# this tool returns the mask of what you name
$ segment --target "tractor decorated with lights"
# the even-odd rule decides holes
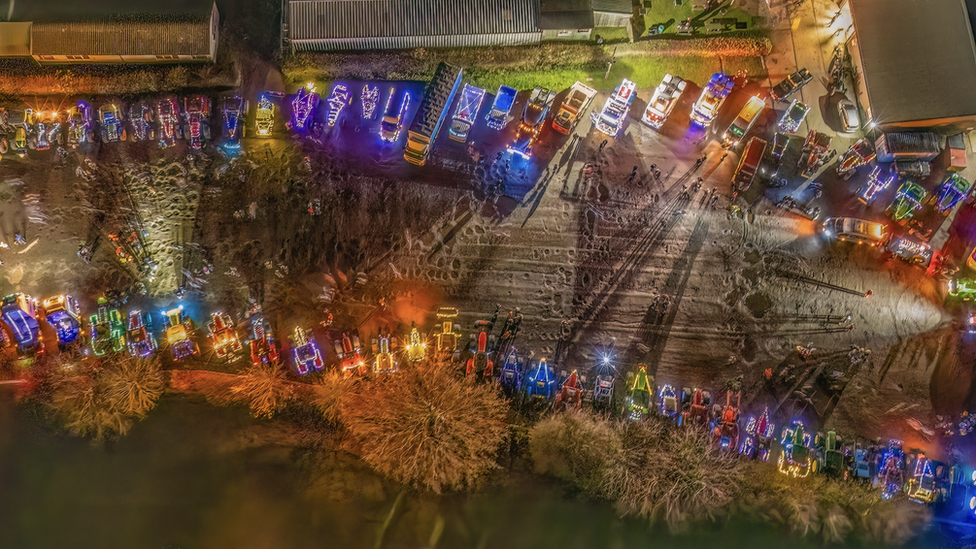
[[[154,124],[155,120],[155,112],[152,105],[144,102],[137,102],[130,105],[128,109],[128,120],[129,124],[132,129],[131,138],[133,142],[153,140],[156,135]]]
[[[411,362],[415,363],[423,361],[426,357],[426,338],[424,338],[418,330],[415,325],[413,325],[410,332],[406,338],[407,342],[405,351],[407,359]]]
[[[158,141],[160,148],[166,148],[174,146],[177,139],[181,139],[183,136],[180,120],[179,108],[176,99],[172,97],[166,97],[158,101],[156,105],[156,114],[159,127],[158,136]]]
[[[301,376],[307,375],[314,371],[321,371],[324,367],[324,358],[322,353],[312,334],[301,327],[296,327],[291,338],[291,347],[292,361],[295,373]]]
[[[393,340],[391,335],[381,333],[374,342],[374,353],[375,357],[373,367],[373,372],[377,374],[386,374],[398,372],[398,362],[391,348]]]
[[[553,368],[548,363],[546,359],[542,358],[530,369],[526,379],[526,393],[530,398],[538,400],[549,400],[555,395],[556,377]]]
[[[134,357],[143,358],[148,358],[154,355],[157,349],[157,345],[152,333],[152,323],[150,314],[137,309],[133,309],[128,312],[127,333],[127,343],[129,354]]]
[[[248,109],[248,101],[239,95],[235,94],[221,98],[220,109],[222,120],[222,136],[224,140],[223,144],[224,150],[235,151],[240,150],[240,140],[245,136],[245,121]]]
[[[783,429],[779,440],[781,447],[777,463],[779,472],[797,478],[802,478],[817,470],[818,462],[814,455],[815,441],[814,436],[805,431],[803,423],[799,420],[793,420],[791,424]]]
[[[467,360],[466,369],[466,375],[470,376],[474,375],[481,379],[490,380],[494,375],[494,364],[488,351],[489,331],[491,324],[489,321],[477,321],[476,325],[479,329],[477,336],[477,345],[476,350],[473,356]]]
[[[710,422],[711,392],[698,388],[691,390],[686,388],[682,390],[682,414],[683,418],[682,423],[699,426],[707,426]]]
[[[15,293],[4,298],[0,310],[0,315],[11,331],[16,343],[18,356],[28,358],[45,353],[45,349],[38,319],[39,313],[36,301],[30,295],[22,293]]]
[[[343,333],[341,340],[335,342],[334,345],[337,356],[340,362],[340,367],[342,372],[345,377],[350,377],[354,375],[365,375],[368,370],[367,366],[362,356],[360,343],[357,335],[353,335],[351,339],[348,334]]]
[[[376,110],[380,97],[380,86],[367,84],[363,86],[360,96],[362,109],[362,118],[365,120],[371,120],[375,117]]]
[[[594,408],[601,410],[612,410],[613,406],[614,392],[614,388],[616,380],[619,376],[617,369],[612,363],[610,355],[608,353],[598,362],[594,369],[594,377],[593,404]]]
[[[334,127],[341,113],[345,107],[351,104],[352,98],[351,94],[347,86],[340,84],[335,84],[327,101],[328,106],[327,111],[327,123],[329,127]]]
[[[258,366],[262,364],[271,365],[277,365],[280,361],[279,352],[272,332],[270,324],[265,317],[258,315],[251,318],[251,337],[249,343],[251,359],[253,365]]]
[[[722,410],[721,415],[713,430],[713,442],[720,450],[730,452],[736,452],[739,447],[739,422],[741,398],[741,392],[732,393],[731,391],[726,393],[726,403]]]
[[[750,416],[746,422],[745,431],[745,435],[739,449],[740,454],[751,459],[756,459],[768,462],[775,433],[775,426],[770,417],[769,407],[765,407],[763,411],[758,417],[754,416]]]
[[[64,348],[81,340],[81,318],[78,304],[70,295],[60,294],[43,300],[42,306],[46,320],[57,332],[59,348]]]
[[[182,361],[194,357],[200,356],[199,346],[193,341],[192,337],[196,330],[194,322],[184,313],[182,305],[162,313],[164,332],[173,357],[175,361]]]
[[[648,415],[651,408],[653,377],[648,375],[646,365],[639,365],[636,373],[632,373],[628,374],[628,392],[624,402],[622,413],[624,418],[633,421],[639,421]]]
[[[86,143],[90,143],[94,141],[94,135],[93,124],[91,114],[91,108],[85,101],[81,101],[75,106],[71,107],[68,111],[68,119],[67,142],[71,148],[76,148],[80,145]]]
[[[506,395],[511,397],[518,393],[521,387],[523,375],[523,368],[522,363],[518,356],[516,349],[512,348],[509,352],[500,368],[499,377],[499,383]]]
[[[830,476],[843,476],[847,473],[846,460],[843,450],[843,441],[834,430],[827,432],[823,440],[823,445],[819,449],[822,463],[819,468],[821,472]]]
[[[555,398],[554,407],[555,411],[561,411],[567,408],[581,409],[585,391],[582,380],[577,371],[575,369],[562,385]]]
[[[903,491],[906,479],[906,471],[905,454],[903,450],[903,443],[899,440],[890,440],[886,448],[882,449],[880,462],[881,466],[878,475],[878,484],[881,488],[882,492],[882,498],[887,500],[892,499]]]
[[[103,143],[112,143],[120,141],[126,141],[127,134],[123,124],[122,116],[120,108],[113,103],[103,105],[98,109],[100,132],[100,136]]]
[[[314,114],[320,100],[320,96],[316,92],[316,88],[313,83],[308,83],[304,87],[300,88],[291,103],[292,111],[292,115],[291,120],[287,124],[289,128],[300,133],[306,133],[310,128],[311,121],[314,119]]]
[[[188,142],[191,151],[199,151],[205,148],[211,138],[210,124],[211,108],[211,101],[209,97],[202,95],[193,95],[184,99],[183,115],[184,119],[184,128],[183,133]]]
[[[915,458],[910,468],[911,474],[905,487],[906,496],[912,501],[925,504],[931,504],[941,502],[948,498],[949,474],[949,468],[943,463],[929,459],[922,453],[918,453]]]
[[[126,328],[119,309],[109,308],[108,301],[104,298],[99,298],[97,312],[89,317],[90,333],[90,340],[92,352],[97,356],[103,356],[111,352],[120,352],[126,348]]]
[[[683,418],[680,407],[681,403],[679,396],[675,388],[670,384],[664,384],[658,388],[657,395],[657,411],[660,416],[675,421],[680,425]]]
[[[211,314],[211,319],[207,326],[213,348],[215,353],[219,359],[231,361],[241,357],[243,353],[243,346],[238,337],[234,323],[229,314],[222,311],[218,311]]]
[[[436,316],[440,323],[439,328],[435,336],[436,344],[436,350],[441,358],[453,358],[457,352],[458,334],[455,322],[460,312],[455,308],[447,307],[443,307],[438,310]]]

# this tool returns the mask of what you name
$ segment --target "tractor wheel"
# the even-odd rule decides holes
[[[127,133],[125,128],[123,128],[120,136],[120,140],[122,141],[126,141],[127,139]]]
[[[0,137],[0,154],[6,154],[8,151],[8,142],[6,138]]]

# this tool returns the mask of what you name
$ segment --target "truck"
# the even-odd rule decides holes
[[[486,116],[486,124],[490,129],[497,130],[503,129],[507,124],[509,115],[513,107],[517,94],[517,90],[508,86],[500,85],[496,94],[490,110]]]
[[[758,170],[761,161],[765,153],[767,142],[759,137],[753,137],[748,142],[743,152],[733,178],[733,185],[736,190],[740,192],[747,190],[751,185]]]
[[[935,159],[941,151],[939,136],[932,132],[891,132],[879,134],[875,142],[875,148],[877,152],[877,160],[884,163],[898,161],[918,160],[927,162]]]
[[[626,122],[630,107],[636,98],[636,84],[630,80],[624,79],[607,100],[601,112],[596,118],[594,123],[597,130],[612,138],[616,138],[622,128]]]
[[[438,65],[432,80],[427,86],[417,112],[408,130],[408,137],[404,152],[404,157],[409,163],[422,166],[426,164],[433,143],[460,86],[463,72],[461,68],[442,62]]]
[[[560,106],[558,112],[554,118],[552,126],[554,130],[567,135],[575,128],[581,118],[583,113],[590,105],[597,92],[594,88],[577,81],[569,91],[566,97]]]
[[[382,140],[392,143],[398,139],[409,107],[410,100],[410,96],[407,90],[402,88],[401,89],[391,88],[380,127],[380,135]]]
[[[757,96],[753,96],[746,103],[728,129],[723,135],[723,147],[735,147],[756,123],[765,107],[765,101]]]
[[[687,85],[686,81],[670,74],[666,74],[662,82],[657,88],[648,104],[642,119],[644,124],[654,129],[660,129],[663,125],[681,96]]]
[[[463,87],[458,104],[453,115],[451,125],[448,132],[448,137],[452,140],[464,143],[476,118],[481,106],[485,94],[485,90],[466,83]]]
[[[730,93],[734,86],[734,81],[729,77],[722,73],[714,73],[703,90],[698,100],[693,106],[691,116],[692,123],[704,128],[709,127],[716,117],[721,107]]]
[[[531,154],[531,147],[538,139],[556,94],[547,88],[536,87],[533,91],[524,108],[522,119],[514,139],[508,147],[508,151],[520,155],[524,158],[529,158]]]

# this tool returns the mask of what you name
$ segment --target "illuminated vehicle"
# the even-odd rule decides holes
[[[422,337],[415,325],[411,327],[411,331],[407,338],[406,354],[408,359],[412,362],[416,363],[424,360],[426,356],[426,343],[425,338]]]
[[[748,100],[723,136],[722,140],[725,147],[733,147],[737,145],[752,128],[758,120],[765,107],[765,101],[758,96],[754,96]]]
[[[521,389],[523,370],[522,363],[517,354],[516,349],[511,349],[508,354],[500,369],[499,382],[506,395],[513,396]]]
[[[343,109],[351,103],[351,95],[347,87],[341,83],[334,86],[328,99],[327,122],[329,127],[333,127],[336,123]]]
[[[653,381],[653,377],[648,375],[646,365],[639,365],[636,373],[628,376],[628,393],[624,401],[623,414],[624,418],[633,421],[639,421],[649,414],[651,404]]]
[[[203,95],[194,95],[184,99],[184,128],[183,133],[192,151],[199,151],[206,147],[208,142],[211,138],[210,126],[211,106],[211,99]]]
[[[738,451],[739,445],[739,426],[738,422],[740,413],[739,409],[741,401],[741,392],[734,393],[736,398],[733,405],[732,392],[727,392],[727,400],[718,422],[713,431],[713,439],[715,444],[720,450],[734,452]]]
[[[46,320],[57,332],[59,346],[63,347],[79,341],[81,333],[81,320],[78,303],[69,295],[61,294],[43,300],[42,306]]]
[[[774,436],[775,426],[770,418],[769,408],[765,407],[763,411],[758,417],[750,416],[746,423],[745,431],[746,435],[739,449],[739,453],[751,459],[758,459],[762,461],[768,461],[770,456],[771,447]]]
[[[858,192],[858,200],[862,203],[866,205],[870,204],[878,195],[891,186],[894,181],[896,176],[893,174],[889,174],[885,177],[883,168],[877,165],[869,175],[867,187],[862,192]]]
[[[792,74],[774,86],[773,87],[770,94],[772,98],[778,101],[786,101],[792,95],[798,91],[808,83],[813,80],[813,76],[809,73],[807,69],[803,68]]]
[[[37,320],[38,314],[36,301],[29,295],[21,293],[15,293],[5,297],[0,308],[0,316],[10,329],[17,347],[18,356],[32,356],[44,353],[43,337]]]
[[[546,359],[542,358],[529,372],[526,379],[526,394],[533,399],[541,399],[548,400],[554,396],[556,380],[553,368],[548,364]]]
[[[794,133],[799,127],[811,109],[803,103],[797,100],[793,100],[781,119],[778,124],[778,130],[783,133]]]
[[[839,117],[842,124],[844,133],[851,133],[856,131],[860,126],[859,114],[856,105],[845,97],[838,102],[837,107]]]
[[[822,230],[826,236],[844,241],[848,241],[875,246],[881,246],[888,237],[886,227],[881,223],[869,221],[851,217],[842,217],[838,218],[827,218],[823,221]]]
[[[928,459],[924,454],[918,454],[911,468],[911,474],[905,488],[906,494],[911,501],[926,504],[931,504],[947,499],[948,468],[944,463]]]
[[[137,309],[133,309],[128,312],[127,335],[127,343],[129,354],[134,357],[147,358],[153,356],[158,348],[154,337],[152,333],[152,322],[150,313],[141,311]]]
[[[798,166],[802,168],[802,175],[805,177],[809,176],[821,166],[828,158],[828,152],[832,139],[830,136],[825,133],[814,130],[810,130],[804,142],[804,151],[809,151],[807,155],[802,155],[800,160]]]
[[[865,165],[876,158],[876,153],[872,144],[867,138],[862,138],[853,144],[842,156],[839,161],[836,170],[837,174],[847,179],[852,175],[858,167]]]
[[[256,135],[259,137],[270,137],[274,129],[277,107],[268,94],[260,94],[258,102],[255,123]]]
[[[976,296],[976,280],[969,278],[952,278],[949,283],[948,293],[951,297],[959,299],[963,301],[972,301]]]
[[[262,316],[257,316],[252,318],[251,323],[251,330],[252,334],[249,343],[252,364],[256,366],[263,364],[272,365],[278,364],[280,359],[277,346],[267,319]]]
[[[195,331],[195,326],[192,320],[183,311],[183,305],[163,312],[163,326],[167,342],[171,349],[174,360],[180,361],[200,355],[199,346],[192,340],[192,336]]]
[[[488,379],[492,378],[494,374],[493,368],[494,364],[490,357],[487,349],[488,345],[488,328],[491,324],[487,321],[477,321],[476,326],[480,328],[477,339],[477,346],[475,354],[467,360],[466,369],[466,375],[473,375]]]
[[[26,156],[28,149],[36,147],[36,138],[30,137],[28,134],[28,129],[25,125],[22,124],[15,126],[14,132],[13,145],[15,153],[22,158]]]
[[[240,149],[240,141],[245,135],[245,121],[248,109],[248,101],[238,94],[230,96],[224,96],[221,100],[220,110],[222,117],[222,136],[224,140],[223,146],[225,149],[236,150]]]
[[[39,135],[46,132],[46,139],[50,145],[56,145],[60,146],[64,140],[63,135],[61,118],[57,111],[42,111],[38,117],[39,127],[42,122],[45,126],[45,130],[39,130]]]
[[[409,93],[404,89],[391,88],[390,92],[380,127],[380,135],[383,140],[389,142],[394,142],[398,139],[409,107],[410,99]]]
[[[927,194],[923,187],[911,181],[907,181],[901,185],[896,193],[893,201],[886,211],[887,215],[897,222],[905,222],[914,216],[915,212],[922,208],[922,203]]]
[[[890,440],[887,447],[882,451],[880,460],[881,466],[878,476],[878,483],[882,490],[882,499],[892,499],[898,494],[902,492],[905,484],[905,456],[902,447],[903,443],[899,440]]]
[[[698,388],[691,389],[685,388],[682,391],[682,409],[683,423],[689,423],[693,425],[703,426],[709,424],[709,412],[711,404],[711,392]]]
[[[448,130],[448,135],[449,139],[463,143],[466,142],[469,133],[476,119],[485,95],[485,90],[466,83],[463,87],[460,97]]]
[[[583,394],[585,390],[579,376],[578,372],[574,370],[563,384],[556,396],[554,403],[554,410],[560,411],[568,407],[579,409],[582,407]]]
[[[767,147],[766,141],[758,137],[751,137],[741,155],[739,162],[733,175],[733,188],[740,192],[743,192],[749,189],[754,181]]]
[[[50,129],[48,123],[37,121],[36,130],[34,133],[35,137],[35,150],[42,151],[50,149],[49,133]]]
[[[630,107],[636,98],[636,84],[630,80],[624,79],[607,100],[602,110],[596,118],[595,129],[611,138],[616,138],[627,122]]]
[[[447,307],[443,307],[438,309],[436,316],[441,322],[439,331],[436,335],[436,349],[439,354],[450,356],[454,354],[457,349],[458,334],[457,334],[454,322],[460,312],[455,308]]]
[[[218,311],[211,314],[211,319],[207,326],[208,330],[214,350],[218,358],[232,360],[238,358],[243,351],[243,347],[237,335],[234,323],[229,314],[221,311]]]
[[[721,73],[714,73],[703,90],[698,100],[693,106],[691,114],[691,123],[701,127],[706,128],[711,125],[734,86],[734,80]]]
[[[878,454],[877,447],[873,444],[861,439],[857,439],[854,444],[853,457],[853,462],[851,466],[851,477],[856,480],[873,482],[878,473],[877,467],[878,463]]]
[[[366,84],[363,86],[360,97],[361,98],[362,116],[363,120],[372,120],[375,114],[377,106],[379,102],[379,86]]]
[[[594,384],[593,401],[594,408],[610,410],[613,405],[613,396],[615,383],[618,373],[615,367],[611,362],[610,356],[605,356],[596,365],[594,375],[595,380]]]
[[[966,197],[972,189],[972,184],[957,173],[953,173],[946,178],[940,187],[936,200],[938,211],[944,215],[948,215],[958,202]]]
[[[577,81],[569,91],[566,97],[560,106],[553,120],[553,129],[561,133],[568,135],[576,126],[582,117],[583,113],[589,106],[597,93],[597,91],[591,87]]]
[[[314,117],[314,113],[319,103],[320,98],[316,91],[316,87],[311,82],[299,89],[296,95],[292,100],[291,104],[292,110],[292,117],[288,124],[289,129],[292,129],[301,133],[307,132],[311,121]]]
[[[654,129],[660,129],[663,125],[677,103],[681,95],[687,86],[687,82],[682,79],[667,73],[662,82],[656,89],[642,117],[642,122],[646,125]]]
[[[532,147],[538,139],[552,105],[556,93],[546,88],[535,87],[523,110],[523,115],[514,139],[508,147],[508,151],[520,155],[528,160],[532,153]]]
[[[67,143],[72,148],[77,148],[80,144],[94,142],[94,136],[93,127],[91,116],[91,107],[86,103],[81,101],[75,106],[71,107],[68,111],[68,128]]]
[[[798,478],[802,478],[817,470],[818,462],[814,457],[814,437],[804,431],[803,422],[794,419],[790,426],[784,427],[780,439],[781,449],[778,460],[778,469],[781,473]]]
[[[842,451],[843,442],[836,432],[831,430],[827,432],[826,436],[823,441],[823,448],[821,449],[822,463],[820,467],[820,472],[833,476],[839,476],[845,473],[845,457]]]
[[[373,368],[373,373],[380,374],[394,373],[398,371],[398,364],[396,359],[391,350],[391,336],[388,334],[379,334],[375,347],[376,347],[375,358]]]
[[[291,352],[293,365],[296,373],[303,376],[307,375],[313,371],[321,371],[324,367],[324,362],[323,355],[312,334],[300,327],[296,327],[293,334],[290,338],[292,346]]]
[[[103,143],[109,143],[121,141],[126,141],[127,135],[123,123],[121,111],[115,104],[107,104],[101,106],[98,111],[99,116],[100,134]]]
[[[354,335],[351,339],[345,332],[342,336],[341,341],[335,342],[335,348],[342,372],[345,377],[350,377],[355,374],[364,375],[367,373],[367,367],[365,362],[361,355],[361,348],[358,336]]]
[[[96,356],[103,356],[110,352],[120,352],[126,348],[126,342],[125,338],[126,332],[124,321],[119,310],[108,306],[108,301],[104,298],[99,298],[97,312],[89,317],[91,349]]]
[[[514,105],[517,94],[517,90],[508,86],[500,85],[497,91],[491,107],[486,117],[486,124],[488,128],[495,130],[501,130],[507,125],[509,115]]]
[[[906,236],[893,238],[886,249],[900,259],[908,263],[915,264],[925,267],[930,263],[933,255],[933,251],[930,245],[924,242],[918,242]]]
[[[409,163],[420,166],[425,165],[433,143],[436,138],[461,83],[463,72],[461,68],[441,62],[438,66],[432,79],[426,88],[418,109],[409,128],[407,141],[404,150],[404,159]]]
[[[132,142],[152,140],[155,139],[155,129],[154,125],[155,117],[155,113],[151,104],[141,102],[137,102],[130,105],[128,111],[128,122],[132,130],[130,134]]]
[[[167,148],[175,145],[176,140],[183,137],[179,118],[179,109],[175,98],[168,97],[158,100],[156,107],[156,111],[159,128],[158,141],[161,148]]]
[[[677,421],[680,425],[682,418],[680,411],[680,401],[677,392],[673,386],[668,384],[659,387],[657,393],[657,409],[660,416]]]

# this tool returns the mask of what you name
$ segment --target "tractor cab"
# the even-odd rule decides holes
[[[568,407],[580,409],[582,405],[583,396],[585,391],[583,384],[583,380],[575,369],[562,385],[560,390],[556,397],[555,406],[556,412]]]
[[[499,382],[504,392],[510,396],[515,394],[521,386],[522,381],[523,367],[516,350],[513,347],[509,352],[505,360],[500,369]]]
[[[373,372],[379,374],[384,373],[394,373],[398,371],[398,365],[396,360],[391,351],[391,336],[388,334],[380,334],[377,339],[376,344],[376,351]]]
[[[488,352],[489,333],[491,322],[482,320],[475,323],[479,330],[477,337],[477,344],[476,351],[472,357],[467,360],[466,371],[466,375],[475,375],[487,379],[491,378],[494,374],[493,369],[493,363]]]
[[[453,356],[457,350],[458,334],[459,327],[456,327],[455,322],[460,312],[455,308],[447,307],[442,307],[438,311],[436,316],[441,323],[439,332],[436,335],[436,349],[439,354],[449,356]]]
[[[530,371],[527,377],[526,392],[528,396],[537,399],[543,399],[548,400],[554,396],[556,380],[554,370],[547,362],[547,358],[542,358]]]
[[[651,406],[651,401],[653,382],[653,377],[647,374],[646,365],[638,365],[638,369],[635,374],[629,375],[628,394],[625,400],[623,414],[625,418],[634,421],[640,421],[649,413]]]

